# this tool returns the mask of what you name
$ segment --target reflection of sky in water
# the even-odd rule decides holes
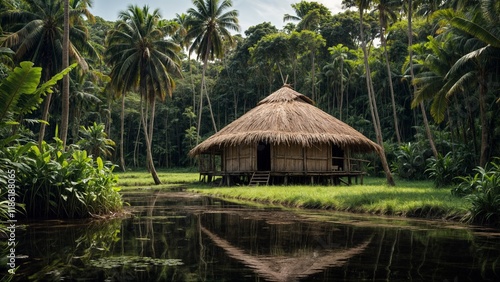
[[[372,217],[323,211],[301,211],[297,213],[275,209],[252,208],[183,193],[162,193],[147,192],[126,194],[124,198],[131,203],[130,218],[94,221],[89,223],[56,221],[30,223],[25,231],[19,231],[16,252],[20,259],[15,282],[28,279],[65,280],[81,279],[117,281],[305,281],[414,280],[462,281],[497,280],[500,273],[500,264],[495,262],[500,258],[500,230],[473,230],[445,223],[407,220],[396,218]]]

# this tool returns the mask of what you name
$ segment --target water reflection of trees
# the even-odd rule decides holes
[[[212,247],[222,248],[230,257],[239,261],[256,272],[260,276],[271,281],[295,281],[323,271],[331,267],[341,267],[353,257],[364,252],[373,237],[371,233],[354,234],[355,229],[347,226],[340,228],[330,224],[317,223],[313,224],[302,222],[293,218],[288,214],[281,212],[240,212],[209,213],[202,215],[201,231],[212,241]],[[287,215],[287,217],[280,218],[279,215]]]
[[[488,236],[480,236],[467,229],[431,228],[427,225],[397,224],[379,221],[375,223],[351,218],[347,224],[343,224],[343,219],[327,217],[309,217],[281,211],[250,209],[207,198],[191,199],[150,192],[131,199],[133,218],[85,223],[57,222],[32,223],[19,236],[18,255],[22,257],[17,277],[18,281],[25,281],[27,277],[43,280],[71,280],[80,279],[120,281],[257,281],[265,280],[280,281],[307,280],[322,281],[341,280],[410,280],[420,281],[437,280],[500,280],[500,244],[497,231]],[[105,264],[109,257],[109,263],[123,259],[123,264],[108,269],[94,267],[93,260]],[[147,258],[162,262],[181,258],[183,265],[152,264]],[[135,263],[144,262],[142,266],[128,266],[127,261]]]
[[[28,226],[19,239],[16,249],[16,253],[21,263],[14,279],[20,281],[32,280],[53,281],[68,279],[68,277],[80,277],[80,270],[92,256],[108,252],[119,239],[119,235],[121,219],[96,221],[85,224],[74,222],[62,222],[56,221],[44,222],[40,224],[32,224]],[[95,273],[91,268],[89,271]],[[29,258],[29,264],[26,262]]]
[[[229,257],[238,261],[254,271],[259,276],[271,281],[311,280],[336,279],[350,279],[355,278],[365,280],[413,280],[422,281],[447,279],[451,281],[464,278],[473,281],[478,279],[495,280],[500,277],[500,242],[480,240],[467,228],[437,228],[383,224],[379,226],[366,224],[333,224],[322,221],[305,220],[283,212],[270,212],[220,209],[211,211],[199,216],[201,230],[205,236],[205,245],[215,257],[221,249]],[[220,264],[225,262],[218,257]]]

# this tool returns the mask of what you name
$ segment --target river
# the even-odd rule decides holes
[[[17,269],[13,281],[248,281],[500,281],[500,230],[444,222],[352,214],[327,211],[297,210],[235,204],[221,200],[183,192],[166,192],[150,190],[137,190],[124,193],[124,200],[130,204],[126,208],[131,214],[125,218],[81,221],[49,221],[27,222],[25,228],[16,231],[16,257]]]

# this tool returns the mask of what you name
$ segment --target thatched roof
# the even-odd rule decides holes
[[[189,155],[194,156],[206,152],[228,146],[237,146],[243,144],[257,144],[261,142],[267,142],[275,145],[280,144],[286,145],[297,144],[307,147],[323,143],[332,143],[342,148],[348,148],[356,152],[367,152],[381,150],[378,145],[348,125],[316,107],[311,99],[285,85],[278,90],[259,102],[257,106],[216,133],[190,151]]]

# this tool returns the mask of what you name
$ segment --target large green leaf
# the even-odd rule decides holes
[[[23,94],[32,94],[35,92],[40,81],[42,69],[38,67],[33,67],[33,62],[21,62],[20,67],[16,67],[9,75],[8,77],[4,79],[0,85],[0,121],[3,120],[9,111],[16,111],[19,98]]]
[[[42,69],[38,67],[33,67],[33,62],[21,62],[20,67],[16,67],[12,73],[5,79],[4,79],[0,85],[0,121],[3,121],[7,116],[9,112],[20,115],[28,113],[36,109],[42,101],[42,96],[48,93],[52,93],[52,87],[75,67],[78,64],[74,64],[57,74],[53,76],[50,80],[44,83],[39,87]]]
[[[40,94],[52,93],[52,87],[67,74],[79,64],[75,63],[74,63],[67,68],[55,75],[48,81],[44,83],[37,89],[36,94]]]
[[[456,17],[451,20],[452,26],[461,30],[477,38],[485,43],[497,48],[500,48],[500,39],[492,32],[485,27],[481,26],[481,25],[474,22],[465,18]]]

